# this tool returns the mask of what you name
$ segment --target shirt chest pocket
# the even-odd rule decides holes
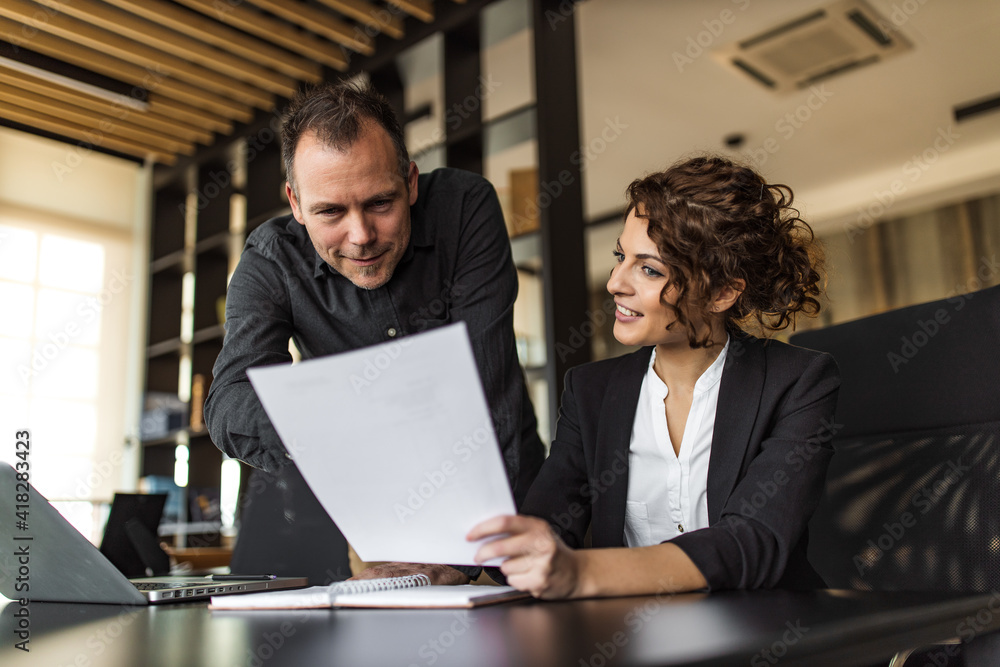
[[[631,547],[649,546],[653,543],[652,538],[647,506],[645,502],[627,501],[625,517],[625,538],[626,546]]]

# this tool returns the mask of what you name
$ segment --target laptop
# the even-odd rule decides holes
[[[140,605],[205,600],[214,595],[236,594],[257,591],[306,587],[308,580],[303,577],[250,578],[215,581],[210,577],[172,576],[128,579],[113,564],[29,484],[17,480],[15,470],[8,464],[0,462],[0,545],[0,593],[11,599],[27,598],[32,601],[59,602],[75,602]]]

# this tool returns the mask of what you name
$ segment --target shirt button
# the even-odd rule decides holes
[[[682,533],[684,532],[684,528],[682,524],[679,524],[678,523],[677,528],[680,533]]]
[[[391,327],[386,330],[387,335],[391,338],[396,336],[398,332],[396,328]]]

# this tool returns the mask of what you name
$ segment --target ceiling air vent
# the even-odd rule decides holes
[[[728,68],[750,78],[775,93],[791,92],[863,66],[872,64],[907,51],[913,48],[893,24],[861,0],[840,0],[806,15],[714,52],[714,58]]]

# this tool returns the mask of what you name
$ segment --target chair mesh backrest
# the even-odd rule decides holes
[[[1000,590],[1000,421],[988,424],[886,436],[860,437],[839,441],[828,476],[826,493],[812,521],[810,535],[810,560],[831,587],[886,590]]]
[[[834,451],[823,499],[810,524],[809,559],[831,587],[883,590],[1000,590],[1000,286],[978,292],[893,311],[792,337],[793,344],[832,353],[841,370],[842,384],[836,416]]]

